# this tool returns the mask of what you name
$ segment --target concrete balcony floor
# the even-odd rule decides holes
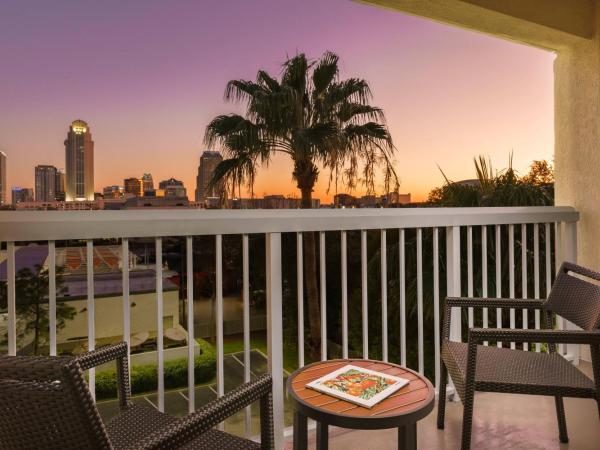
[[[475,393],[475,399],[472,443],[472,449],[507,449],[550,450],[558,449],[595,450],[600,448],[600,419],[596,402],[592,399],[565,399],[566,418],[570,441],[569,444],[561,444],[558,439],[558,429],[555,410],[554,399],[550,397],[487,393]],[[436,426],[437,406],[428,417],[418,423],[418,449],[451,450],[460,449],[463,407],[461,402],[448,402],[446,410],[445,430],[438,430]],[[397,430],[360,431],[332,428],[330,432],[329,449],[334,450],[378,450],[397,449]],[[315,449],[315,435],[314,430],[309,434],[309,448]],[[591,376],[591,367],[589,363],[582,363],[581,369]],[[286,449],[292,449],[291,438],[286,444]]]

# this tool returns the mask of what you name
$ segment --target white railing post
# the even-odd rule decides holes
[[[456,226],[446,227],[446,248],[447,270],[447,296],[461,296],[460,240],[460,227]],[[452,308],[451,317],[450,340],[455,341],[461,341],[461,312],[459,308]]]
[[[283,336],[282,313],[282,278],[281,233],[267,233],[265,237],[266,241],[266,279],[267,301],[267,331],[268,367],[273,379],[273,413],[276,449],[283,449],[284,431],[284,409],[283,362]]]
[[[16,264],[15,259],[16,255],[15,242],[8,242],[7,245],[7,317],[7,324],[8,328],[7,332],[8,346],[8,354],[11,356],[16,356],[17,348],[16,339],[17,341],[16,326],[17,322],[16,317]]]
[[[562,242],[563,242],[562,254],[565,261],[576,263],[577,261],[577,222],[565,222],[564,227],[561,233]],[[577,344],[566,344],[566,357],[571,360],[575,365],[579,365],[580,353],[580,346]],[[566,329],[571,330],[579,329],[574,324],[566,320],[565,319]]]
[[[460,227],[456,226],[446,227],[446,255],[447,277],[447,296],[460,296],[461,292],[460,241]],[[462,313],[460,308],[452,308],[451,313],[450,340],[455,341],[461,341],[461,319]],[[449,378],[448,389],[450,392],[454,392],[453,381]],[[453,401],[458,401],[457,395],[449,395]]]

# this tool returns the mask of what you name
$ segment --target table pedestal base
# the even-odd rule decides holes
[[[308,428],[307,417],[296,411],[294,417],[293,446],[293,450],[306,450],[308,447]],[[398,428],[398,450],[417,450],[417,423],[404,426]],[[328,450],[328,425],[320,422],[316,422],[316,446],[318,450]]]
[[[417,450],[417,426],[415,422],[415,424],[404,426],[398,428],[398,450]]]

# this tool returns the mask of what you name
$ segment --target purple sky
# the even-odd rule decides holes
[[[2,0],[0,7],[0,148],[8,154],[8,185],[32,187],[35,164],[53,164],[64,168],[64,141],[70,122],[78,117],[89,122],[95,143],[96,191],[109,184],[123,184],[123,178],[151,172],[156,181],[173,176],[184,180],[192,198],[205,124],[216,115],[240,110],[238,106],[223,103],[224,84],[232,78],[253,78],[260,67],[276,74],[286,56],[302,51],[315,58],[328,49],[340,54],[342,75],[369,79],[377,104],[384,109],[398,152],[396,166],[402,182],[401,190],[422,199],[431,187],[443,183],[437,164],[453,179],[473,178],[472,157],[480,153],[492,156],[496,167],[505,167],[512,150],[516,168],[524,172],[533,159],[551,159],[553,150],[553,54],[528,47],[345,0],[230,0],[176,1]],[[278,159],[258,177],[255,193],[295,193],[288,162]],[[325,199],[326,176],[322,176],[315,195]]]

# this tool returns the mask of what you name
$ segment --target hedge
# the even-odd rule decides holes
[[[204,383],[213,379],[216,371],[216,359],[214,347],[205,340],[196,339],[201,352],[194,360],[195,383]],[[134,366],[130,371],[132,393],[135,394],[158,390],[158,370],[156,364]],[[164,362],[164,381],[166,390],[188,386],[188,379],[187,358],[180,358]],[[97,400],[116,398],[117,392],[116,369],[96,372],[95,388]]]

